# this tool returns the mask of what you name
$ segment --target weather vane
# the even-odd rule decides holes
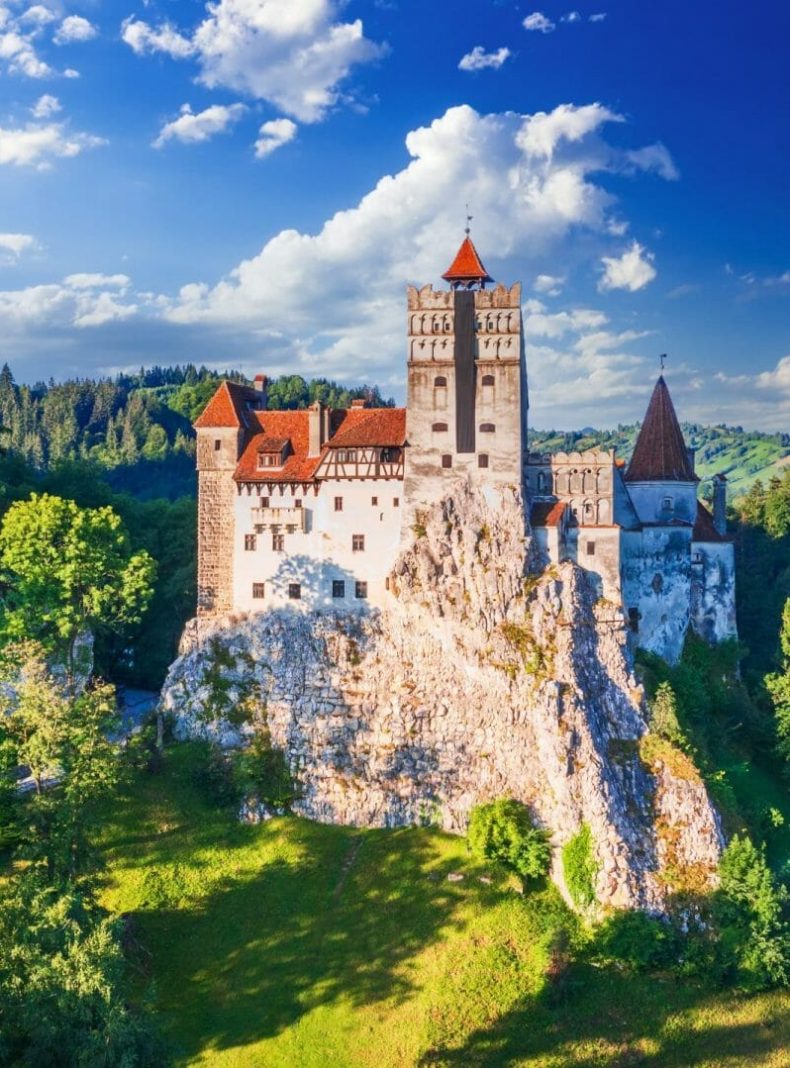
[[[465,232],[468,237],[470,234],[470,224],[474,217],[469,213],[469,205],[467,202],[466,207],[466,223]]]
[[[659,357],[660,364],[660,368],[662,372],[665,368],[665,362],[667,358],[667,354],[661,354]]]

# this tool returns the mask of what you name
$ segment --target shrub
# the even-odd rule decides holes
[[[720,864],[721,885],[717,895],[716,917],[724,959],[730,962],[744,985],[753,989],[790,985],[790,925],[788,921],[788,893],[784,886],[778,885],[766,861],[764,851],[756,848],[749,838],[735,835],[723,854]]]
[[[650,709],[650,726],[651,730],[666,740],[678,746],[683,747],[685,740],[678,720],[677,707],[677,700],[671,685],[667,682],[661,682],[658,687]]]
[[[469,847],[475,859],[496,861],[514,870],[525,880],[537,880],[547,874],[551,858],[550,835],[535,825],[526,806],[516,800],[503,798],[490,803],[476,806],[471,813],[468,832]]]
[[[257,732],[248,748],[236,756],[233,769],[233,780],[235,784],[237,796],[243,797],[254,795],[261,801],[275,808],[288,808],[295,797],[295,788],[285,756],[282,750],[272,747],[269,729],[262,726]]]
[[[604,961],[617,961],[636,972],[669,965],[676,959],[677,943],[676,933],[669,924],[639,911],[619,910],[606,919],[597,930],[593,953]]]
[[[189,764],[189,774],[191,780],[206,801],[219,807],[226,807],[236,804],[239,799],[239,791],[235,779],[231,758],[216,743],[202,740],[190,743],[192,752]]]
[[[562,851],[563,868],[566,886],[575,905],[581,909],[588,908],[596,901],[595,883],[599,868],[599,864],[594,854],[592,833],[589,825],[585,823],[576,834],[567,842]]]

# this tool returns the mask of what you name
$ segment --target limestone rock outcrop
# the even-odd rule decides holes
[[[181,736],[210,735],[229,745],[241,743],[257,717],[265,716],[273,743],[284,750],[300,790],[296,811],[317,820],[368,826],[394,826],[430,822],[461,833],[474,804],[505,795],[524,801],[553,836],[555,881],[564,889],[560,849],[585,823],[590,827],[598,865],[596,896],[603,906],[663,909],[669,891],[682,883],[684,871],[693,872],[696,885],[713,882],[722,842],[718,818],[699,779],[675,775],[669,763],[652,770],[640,757],[640,741],[647,731],[642,690],[633,674],[622,610],[597,597],[583,570],[568,562],[537,576],[530,571],[531,540],[524,526],[524,505],[516,489],[480,490],[459,482],[452,495],[419,516],[391,575],[392,605],[385,610],[360,613],[277,610],[188,629],[182,654],[170,669],[161,700]],[[254,710],[251,723],[233,714],[243,703]]]

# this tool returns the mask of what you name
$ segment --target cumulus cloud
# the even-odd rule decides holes
[[[296,137],[298,126],[288,118],[282,118],[265,122],[260,126],[258,137],[254,146],[256,158],[263,158],[269,155],[277,149],[291,141]]]
[[[566,280],[564,276],[555,276],[543,273],[537,276],[532,286],[536,292],[550,296],[557,296],[561,292]]]
[[[463,71],[472,72],[487,69],[499,69],[512,54],[507,47],[502,47],[493,52],[486,52],[483,46],[475,46],[472,51],[464,55],[457,66]]]
[[[560,20],[561,22],[570,23],[577,23],[581,21],[582,17],[578,11],[573,10],[562,16]]]
[[[68,275],[64,280],[64,284],[70,288],[80,290],[102,288],[127,289],[131,283],[131,279],[126,274],[115,274],[109,275],[101,273],[88,273],[84,272]]]
[[[533,12],[524,19],[522,25],[527,31],[540,32],[546,34],[551,32],[556,28],[555,24],[541,12]]]
[[[608,14],[604,13],[594,13],[589,16],[589,22],[594,23],[599,23],[605,20]]]
[[[207,5],[208,16],[188,35],[166,23],[156,28],[134,17],[123,22],[122,38],[138,54],[161,51],[177,59],[195,58],[200,68],[199,81],[209,87],[224,87],[273,104],[287,114],[303,122],[317,122],[341,99],[340,86],[355,66],[381,56],[383,49],[365,37],[361,20],[342,22],[338,17],[341,4],[336,0],[264,0],[255,4],[247,0],[221,0]]]
[[[676,180],[680,177],[678,170],[669,152],[663,144],[659,142],[626,153],[627,159],[637,168],[643,171],[654,171],[666,180]]]
[[[627,250],[619,257],[602,257],[604,272],[598,284],[599,291],[618,289],[623,289],[633,292],[643,288],[656,277],[657,272],[653,264],[654,256],[635,240]]]
[[[170,140],[175,139],[187,144],[203,143],[217,134],[227,131],[247,110],[244,104],[236,103],[231,105],[213,105],[198,113],[193,113],[189,104],[184,104],[178,118],[164,125],[158,136],[153,143],[153,147],[160,148]]]
[[[64,18],[53,37],[53,41],[57,45],[85,42],[95,38],[98,32],[89,20],[80,16],[72,15]]]
[[[31,114],[38,119],[45,119],[50,117],[60,111],[62,107],[58,98],[50,94],[43,94],[36,102],[30,110]]]
[[[213,325],[222,331],[253,336],[267,353],[271,372],[299,367],[353,381],[374,377],[386,387],[402,382],[402,289],[405,279],[421,284],[439,276],[446,265],[436,253],[444,248],[448,264],[462,236],[458,225],[466,202],[475,205],[475,228],[484,262],[498,276],[510,274],[503,265],[512,257],[527,258],[536,274],[549,253],[554,257],[565,239],[579,228],[595,234],[605,249],[608,245],[607,225],[614,198],[594,179],[598,171],[634,172],[621,153],[605,143],[602,133],[618,117],[599,104],[581,108],[565,105],[548,114],[520,116],[514,113],[481,115],[468,106],[452,108],[430,125],[410,132],[405,143],[411,161],[394,175],[385,177],[352,208],[335,214],[313,235],[285,229],[219,282],[191,281],[163,311],[172,323]],[[565,320],[545,320],[547,329],[557,331]],[[364,282],[365,300],[360,303],[360,285]],[[503,197],[503,176],[507,176],[507,195]],[[535,317],[532,330],[545,321]],[[583,308],[573,321],[580,324]]]
[[[122,287],[112,280],[123,276],[110,276],[109,289],[98,280],[105,276],[84,274],[70,276],[59,283],[31,286],[18,290],[0,291],[0,319],[6,331],[11,333],[31,327],[50,330],[66,325],[80,329],[102,325],[131,318],[139,311],[136,303],[122,300]],[[88,283],[87,279],[94,279],[94,283]]]
[[[73,158],[86,150],[106,143],[105,139],[83,132],[71,132],[65,122],[27,123],[24,127],[12,128],[0,127],[0,165],[31,166],[42,171],[51,167],[53,158]]]
[[[0,64],[4,64],[9,73],[37,79],[51,76],[54,72],[50,66],[38,56],[35,45],[36,38],[40,36],[46,21],[43,15],[48,9],[41,7],[32,8],[18,17],[13,17],[9,8],[0,7]]]
[[[37,249],[39,244],[33,235],[20,233],[0,233],[0,265],[6,266],[15,264],[23,253]]]

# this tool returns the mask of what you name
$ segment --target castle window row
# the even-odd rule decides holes
[[[344,599],[346,595],[346,584],[344,580],[332,580],[332,599]],[[368,599],[368,582],[356,580],[354,584],[354,599]],[[263,582],[252,582],[252,599],[265,599],[267,585]],[[288,583],[287,591],[289,599],[301,600],[301,583]]]
[[[441,458],[441,466],[445,469],[450,469],[453,465],[453,459],[452,454],[443,454]],[[489,455],[482,453],[478,455],[478,468],[489,468]]]

